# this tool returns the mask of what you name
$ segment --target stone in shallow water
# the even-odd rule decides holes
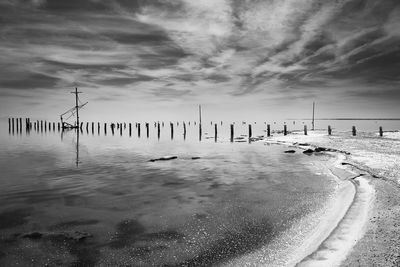
[[[295,153],[297,151],[293,150],[286,150],[288,151],[284,151],[284,153]]]
[[[160,161],[173,160],[179,158],[176,156],[171,156],[167,157],[163,157],[155,159],[151,159],[148,161],[153,162]]]
[[[310,154],[314,153],[314,150],[312,149],[308,149],[302,152],[305,154]]]

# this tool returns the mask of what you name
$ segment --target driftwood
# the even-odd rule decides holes
[[[179,158],[176,156],[172,156],[168,157],[163,157],[155,159],[151,159],[148,161],[152,162],[161,161],[173,160]]]

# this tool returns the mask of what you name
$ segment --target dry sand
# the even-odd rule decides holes
[[[363,177],[374,190],[374,200],[367,214],[362,236],[355,238],[352,246],[348,248],[345,259],[338,262],[319,266],[400,266],[400,145],[400,133],[396,132],[388,133],[382,138],[375,133],[361,133],[354,138],[350,133],[339,133],[329,136],[324,132],[320,131],[314,131],[305,136],[301,133],[293,133],[287,136],[278,135],[265,139],[270,142],[278,142],[284,144],[307,143],[315,147],[324,147],[349,152],[344,161],[353,165],[347,167],[363,175]],[[349,234],[353,234],[358,229],[353,229]]]

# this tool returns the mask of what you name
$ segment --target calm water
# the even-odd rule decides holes
[[[123,136],[112,136],[110,130],[105,137],[102,127],[100,134],[83,131],[78,137],[76,132],[19,133],[9,134],[7,126],[3,121],[0,146],[0,237],[0,265],[5,266],[127,266],[201,266],[220,263],[258,249],[275,238],[298,218],[321,208],[335,186],[334,182],[313,172],[309,164],[315,156],[309,157],[300,153],[285,154],[286,147],[255,142],[228,142],[227,132],[221,131],[219,139],[215,142],[212,128],[203,130],[204,136],[199,143],[198,130],[194,126],[188,127],[185,141],[180,128],[175,129],[174,139],[171,141],[169,125],[164,127],[159,141],[153,125],[148,139],[142,125],[142,137],[138,137],[134,126],[132,137],[124,129]],[[92,236],[79,241],[66,238],[76,231],[87,233]],[[149,162],[148,160],[168,155],[177,156],[177,160]],[[35,231],[42,233],[40,238],[24,238],[20,235]],[[262,132],[263,127],[261,122],[259,128],[254,133]],[[247,132],[247,126],[241,130]]]

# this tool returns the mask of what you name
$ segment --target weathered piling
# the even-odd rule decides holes
[[[218,136],[218,132],[217,125],[215,122],[214,127],[214,134],[215,142],[217,142]]]
[[[22,132],[22,118],[18,119],[20,120],[20,132]]]
[[[187,123],[183,122],[183,133],[184,141],[186,138],[186,124]]]
[[[248,126],[248,138],[250,139],[252,136],[252,126],[250,123]]]
[[[357,130],[356,132],[356,127],[354,126],[352,126],[352,135],[355,136],[356,136]]]
[[[86,131],[88,134],[89,130],[89,122],[86,122]]]
[[[91,126],[92,134],[94,134],[94,122],[92,122]]]
[[[83,122],[80,122],[79,128],[82,132],[83,126]]]
[[[115,124],[113,123],[112,122],[110,126],[111,128],[112,135],[114,135]]]
[[[141,124],[139,123],[137,124],[138,134],[139,139],[140,138],[141,132]]]
[[[104,135],[107,135],[107,123],[104,123]]]
[[[129,135],[131,138],[132,134],[132,125],[133,124],[129,123]]]
[[[51,122],[49,122],[48,125],[48,130],[51,131]]]
[[[123,127],[121,126],[123,126],[121,122],[119,129],[120,131],[120,136],[124,135],[123,134]]]
[[[271,133],[270,124],[267,124],[267,137],[270,137],[271,135]]]
[[[159,140],[160,138],[160,124],[158,121],[157,126],[157,136]]]
[[[146,137],[149,138],[149,123],[146,123]]]
[[[174,133],[174,125],[171,121],[170,125],[171,137],[171,141],[173,139]]]
[[[233,142],[234,140],[234,126],[232,123],[230,126],[230,141]]]
[[[57,129],[59,133],[60,130],[60,122],[57,123]]]
[[[381,125],[379,128],[379,133],[380,137],[383,137],[383,129]]]
[[[199,123],[199,141],[203,140],[202,139],[202,125],[203,124]]]
[[[11,132],[11,118],[8,118],[8,124],[9,132]]]
[[[33,128],[35,132],[37,129],[37,124],[38,123],[34,122],[34,126],[33,127],[35,128]]]
[[[43,131],[43,122],[41,119],[40,124],[40,129],[42,133]]]
[[[53,130],[55,133],[56,126],[54,121],[53,124]]]
[[[307,125],[304,125],[304,135],[307,135]]]
[[[285,123],[284,128],[284,136],[288,135],[287,134],[287,126]]]
[[[332,129],[330,125],[328,125],[328,135],[332,135]]]
[[[47,132],[47,121],[44,121],[44,131]]]

